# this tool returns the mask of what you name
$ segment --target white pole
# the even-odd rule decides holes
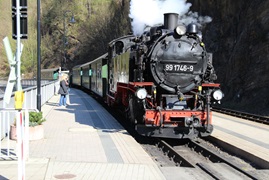
[[[20,0],[16,0],[16,19],[17,35],[17,43],[16,48],[17,46],[16,55],[16,61],[17,65],[16,72],[16,90],[18,91],[22,90],[21,83],[21,67],[20,69],[21,61],[20,59],[21,55],[20,57],[21,51],[21,44],[20,40],[21,36],[20,27],[21,29],[20,24],[20,15],[21,17],[20,8],[21,10],[20,4]]]
[[[18,157],[18,180],[24,180],[25,178],[25,163],[23,151],[24,148],[22,147],[24,146],[23,141],[24,132],[23,131],[23,126],[22,111],[20,110],[18,110],[16,119],[17,123],[17,137]],[[22,90],[21,83],[21,67],[20,69],[21,61],[20,59],[21,55],[21,44],[20,40],[21,36],[20,28],[20,18],[21,14],[20,11],[21,9],[20,4],[20,0],[16,0],[16,19],[17,35],[17,39],[16,62],[17,63],[16,70],[16,89],[17,91],[21,91]]]
[[[22,147],[24,147],[24,153],[25,155],[24,156],[26,161],[29,157],[29,112],[26,108],[25,113],[25,118],[24,116],[25,120],[24,118],[25,123],[24,128],[25,126],[24,133],[24,144],[26,144]]]
[[[21,131],[22,133],[21,124],[20,116],[21,114],[19,110],[17,113],[16,111],[16,124],[17,140],[17,149],[18,165],[18,180],[23,180],[23,166],[22,155],[23,157],[22,152],[22,136]]]

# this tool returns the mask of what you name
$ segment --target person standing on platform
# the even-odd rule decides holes
[[[68,93],[68,81],[67,83],[68,79],[68,75],[67,74],[63,74],[62,77],[61,81],[60,82],[60,86],[58,94],[59,94],[61,95],[60,99],[59,106],[66,106],[66,96]]]
[[[67,88],[68,88],[68,92],[66,96],[66,105],[69,106],[70,104],[70,100],[69,96],[70,92],[70,83],[68,79],[69,79],[69,76],[66,82]]]

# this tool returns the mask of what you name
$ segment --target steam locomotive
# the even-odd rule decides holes
[[[204,137],[209,135],[213,132],[211,105],[221,100],[223,95],[219,84],[213,82],[217,77],[212,64],[212,55],[207,53],[197,25],[192,23],[187,26],[178,24],[178,14],[172,13],[164,14],[164,25],[160,26],[152,27],[142,35],[138,37],[131,35],[125,36],[114,40],[108,44],[108,52],[100,57],[90,62],[80,65],[75,66],[72,70],[72,84],[90,90],[102,97],[108,105],[124,109],[127,118],[139,134],[146,136],[184,139],[187,138]]]

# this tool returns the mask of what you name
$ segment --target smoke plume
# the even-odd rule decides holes
[[[132,29],[134,34],[136,35],[140,35],[143,33],[145,28],[149,26],[159,25],[163,24],[163,18],[164,20],[163,14],[166,13],[175,13],[179,14],[179,23],[187,25],[192,22],[197,24],[199,26],[203,25],[203,24],[211,22],[212,20],[213,19],[208,16],[204,16],[206,17],[199,16],[197,12],[192,12],[189,10],[192,5],[191,3],[186,2],[186,0],[131,0],[130,7],[130,14],[129,16],[132,20]]]

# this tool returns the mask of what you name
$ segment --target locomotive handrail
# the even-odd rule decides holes
[[[185,63],[192,64],[196,64],[199,62],[189,61],[182,61],[178,62],[178,60],[168,60],[164,59],[159,61],[161,63],[175,63],[175,62],[179,64]]]
[[[152,46],[151,50],[150,51],[147,55],[147,57],[150,57],[154,49],[154,48],[158,43],[158,42],[167,36],[169,35],[167,34],[160,36],[154,43]]]

